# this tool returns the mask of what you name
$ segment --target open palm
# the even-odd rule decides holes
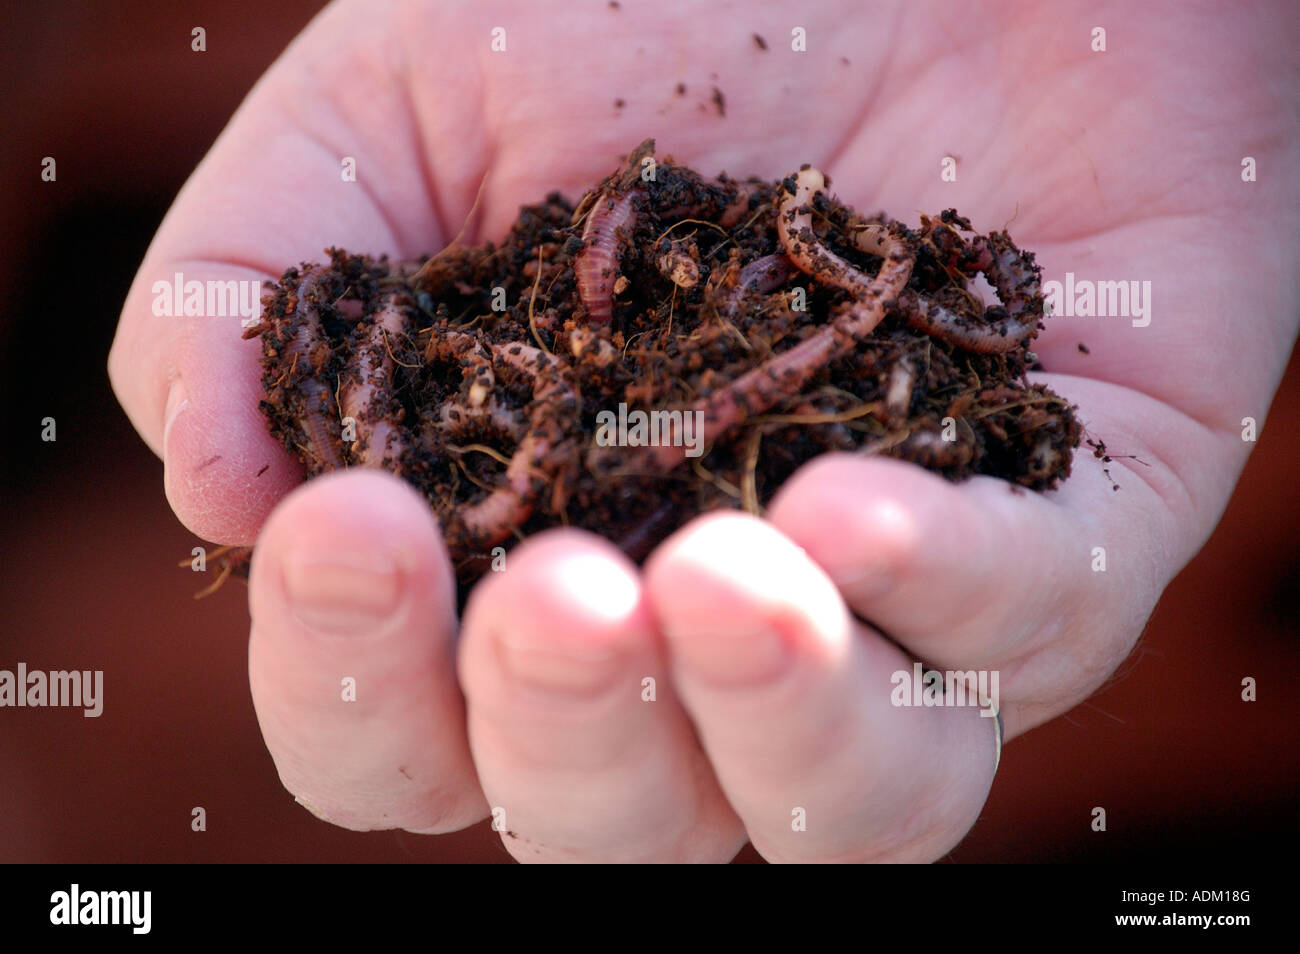
[[[1294,167],[1295,32],[1259,17],[1149,16],[1128,6],[997,4],[988,9],[850,4],[797,13],[775,3],[720,14],[692,4],[332,6],[317,19],[261,81],[176,201],[135,279],[109,363],[115,389],[139,431],[165,462],[167,495],[182,522],[202,538],[258,546],[251,581],[250,680],[264,735],[287,788],[322,818],[348,827],[451,831],[494,813],[508,849],[522,860],[727,860],[750,838],[769,860],[931,860],[952,848],[978,816],[996,768],[997,729],[974,708],[895,708],[889,675],[919,659],[936,668],[997,670],[1007,738],[1065,711],[1096,689],[1130,650],[1160,593],[1216,523],[1246,456],[1242,418],[1263,419],[1295,333],[1296,185],[1282,170]],[[508,569],[479,583],[458,626],[447,556],[428,504],[390,474],[348,471],[298,486],[301,469],[269,435],[259,408],[258,346],[240,339],[239,320],[154,318],[150,288],[159,279],[271,279],[329,245],[409,259],[437,250],[459,231],[483,185],[467,241],[501,237],[520,206],[558,188],[574,199],[649,135],[660,151],[705,173],[781,177],[805,161],[826,171],[845,202],[908,220],[954,206],[984,232],[1006,225],[1053,278],[1150,281],[1152,319],[1055,317],[1035,343],[1049,386],[1078,405],[1090,435],[1119,456],[1109,468],[1082,454],[1062,490],[1039,496],[981,477],[958,486],[901,462],[839,455],[812,462],[783,487],[764,521],[733,513],[706,515],[675,534],[639,570],[606,541],[575,531],[548,531],[511,551]],[[1258,182],[1241,180],[1244,156],[1257,160]],[[342,680],[355,679],[356,702],[341,701]],[[1092,51],[1096,26],[1107,30],[1107,51]],[[344,156],[355,160],[356,182],[339,175]],[[956,181],[940,178],[944,157],[955,160]]]

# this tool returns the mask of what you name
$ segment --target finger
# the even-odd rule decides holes
[[[1004,631],[1007,614],[1030,615],[1023,601],[1007,608],[1007,600],[1026,595],[1019,590],[1017,568],[1031,565],[1047,579],[1027,581],[1056,596],[1050,574],[1059,569],[1054,555],[1062,534],[1049,513],[1035,513],[1034,533],[1019,533],[1024,517],[1007,524],[1006,515],[1011,507],[1036,509],[1030,501],[1014,496],[1007,484],[988,480],[959,487],[910,463],[847,455],[826,455],[806,465],[780,489],[768,512],[769,521],[803,548],[828,575],[854,610],[921,654],[939,651],[959,633]],[[981,645],[979,651],[992,654],[1007,647]]]
[[[160,451],[164,464],[164,488],[169,504],[188,529],[204,539],[250,546],[277,501],[302,481],[302,466],[273,438],[258,405],[263,396],[255,342],[240,342],[246,349],[253,344],[254,352],[244,355],[230,345],[239,333],[226,322],[192,319],[203,323],[171,339],[176,371],[168,386]],[[189,269],[185,274],[231,274],[222,271]]]
[[[950,850],[974,823],[991,785],[999,749],[996,722],[973,707],[907,707],[893,705],[893,673],[911,673],[911,660],[880,636],[852,622],[831,580],[797,547],[766,523],[725,513],[696,520],[663,545],[646,566],[647,591],[668,641],[673,678],[727,797],[743,821],[756,848],[770,861],[930,861]]]
[[[827,455],[797,472],[775,497],[768,517],[829,574],[855,612],[925,661],[946,667],[1006,670],[1009,701],[1002,707],[1007,739],[1068,709],[1095,691],[1127,655],[1171,572],[1168,556],[1180,535],[1157,467],[1144,483],[1133,471],[1114,470],[1124,484],[1121,494],[1097,461],[1076,458],[1074,474],[1061,490],[1044,495],[981,476],[957,485],[907,463],[846,455]]]
[[[291,265],[323,259],[325,247],[342,244],[353,250],[410,259],[443,245],[445,233],[437,209],[459,216],[473,199],[479,154],[450,157],[438,170],[451,196],[437,196],[426,171],[418,120],[405,94],[400,47],[394,48],[388,17],[373,17],[357,6],[335,5],[315,20],[258,84],[179,195],[148,252],[126,300],[108,364],[113,387],[137,430],[165,461],[167,497],[183,523],[199,536],[225,543],[251,544],[274,503],[301,478],[297,466],[271,437],[256,407],[261,393],[260,342],[242,340],[243,321],[256,316],[259,280],[263,291]],[[229,281],[242,282],[238,307],[214,293]],[[345,160],[352,161],[356,176],[344,176]]]
[[[509,851],[521,860],[725,861],[745,843],[744,831],[723,798],[670,687],[636,569],[614,546],[584,533],[559,531],[532,538],[510,553],[507,571],[486,576],[472,595],[466,610],[459,670],[468,701],[470,738],[479,774]]]
[[[351,472],[322,476],[289,495],[273,513],[255,551],[250,582],[252,625],[249,666],[253,699],[266,743],[287,789],[312,812],[331,823],[357,830],[403,828],[419,831],[452,831],[484,817],[485,809],[466,742],[463,703],[454,674],[455,590],[440,534],[426,502],[401,481],[383,472]]]

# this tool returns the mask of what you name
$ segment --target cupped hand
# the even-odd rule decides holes
[[[1096,690],[1130,650],[1165,584],[1202,544],[1220,514],[1247,453],[1241,419],[1262,423],[1296,330],[1296,137],[1286,120],[1297,82],[1285,58],[1297,39],[1282,13],[1152,15],[1129,6],[998,4],[982,10],[907,3],[794,12],[781,3],[727,11],[626,0],[619,6],[334,4],[306,30],[259,83],[176,200],[148,253],[126,303],[108,368],[117,394],[143,437],[164,460],[167,499],[196,536],[223,543],[252,544],[250,680],[263,733],[287,789],[321,818],[351,828],[449,832],[493,814],[506,846],[520,860],[728,860],[749,838],[768,860],[931,860],[945,854],[973,824],[992,784],[999,747],[995,722],[973,707],[894,707],[891,675],[918,660],[940,669],[997,671],[1006,739],[1063,712]],[[526,541],[478,585],[458,626],[452,578],[433,514],[414,490],[384,472],[339,472],[308,483],[261,419],[258,344],[241,340],[239,318],[168,318],[151,313],[155,280],[271,280],[331,245],[408,260],[436,250],[458,233],[483,185],[467,242],[501,236],[521,205],[557,188],[575,199],[645,137],[700,172],[779,178],[804,161],[826,170],[844,201],[908,220],[954,206],[984,232],[1006,225],[1053,278],[1150,281],[1151,319],[1055,317],[1035,343],[1049,387],[1076,403],[1090,434],[1117,456],[1108,468],[1082,453],[1063,488],[1040,496],[982,477],[955,486],[909,464],[844,455],[813,461],[783,487],[764,520],[729,513],[703,516],[667,540],[641,569],[593,535],[555,530]],[[1257,161],[1258,181],[1241,180],[1244,156]],[[956,182],[940,179],[943,157],[955,160]],[[1095,26],[1107,29],[1107,51],[1093,51]]]

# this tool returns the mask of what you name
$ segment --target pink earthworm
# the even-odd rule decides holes
[[[987,309],[979,319],[960,315],[933,301],[907,291],[898,301],[903,315],[914,328],[964,349],[978,353],[1002,353],[1014,350],[1036,333],[1043,308],[1039,270],[1032,256],[1017,249],[1005,231],[985,237],[976,237],[969,245],[974,254],[974,270],[982,271],[998,295],[1004,314],[997,316],[994,309]]]
[[[636,206],[641,194],[639,189],[631,189],[620,197],[603,195],[596,201],[587,217],[582,236],[585,245],[575,258],[573,266],[581,299],[586,309],[588,322],[602,326],[612,321],[613,287],[621,256],[618,233],[621,229],[626,236],[633,230],[637,216]]]
[[[689,410],[703,412],[703,441],[706,445],[750,416],[764,412],[779,401],[796,394],[823,366],[852,352],[858,342],[871,333],[883,318],[888,304],[896,300],[909,279],[916,256],[910,240],[892,230],[856,240],[882,253],[882,264],[875,278],[866,275],[820,244],[811,227],[812,200],[826,186],[823,174],[807,167],[795,176],[795,193],[783,199],[777,215],[779,233],[785,253],[794,264],[816,278],[857,293],[857,297],[841,310],[835,320],[803,341],[692,405]],[[685,447],[660,445],[639,449],[633,459],[633,467],[666,473],[684,460]],[[609,449],[588,456],[588,465],[598,467],[611,458]]]
[[[783,199],[777,218],[778,231],[787,255],[802,270],[815,278],[866,298],[878,300],[887,293],[893,299],[899,294],[910,277],[915,255],[909,244],[884,227],[871,228],[854,233],[853,240],[862,251],[882,257],[884,261],[877,276],[873,279],[821,244],[812,229],[811,216],[815,196],[825,188],[824,175],[813,168],[804,168],[795,177],[795,192],[793,197]],[[884,309],[870,307],[859,313],[857,337],[865,337],[883,317]],[[870,327],[864,327],[868,314],[875,315]]]
[[[738,277],[738,288],[745,290],[753,289],[763,293],[774,290],[799,271],[787,256],[781,253],[775,253],[753,260],[742,268]]]
[[[1012,351],[1036,331],[1042,303],[1038,277],[1031,258],[1022,255],[1003,232],[986,239],[978,238],[971,245],[977,256],[977,268],[986,275],[1002,300],[1007,315],[994,321],[986,311],[984,321],[959,316],[935,302],[911,292],[896,291],[899,307],[907,321],[916,329],[967,350],[983,353]],[[865,287],[869,296],[871,279],[815,241],[797,246],[798,235],[812,236],[810,213],[778,216],[778,227],[794,261],[812,275],[850,291],[859,291]],[[854,232],[853,241],[862,252],[883,257],[890,255],[890,232],[886,226],[876,225]],[[816,178],[796,178],[796,203],[807,188],[814,194],[825,184],[814,170],[804,170],[799,177],[815,172]],[[803,207],[810,207],[811,194]]]
[[[949,225],[967,228],[971,224],[957,216],[939,218],[943,224],[923,219],[923,237],[930,233],[936,251],[951,265],[968,274],[983,272],[1001,303],[1001,309],[985,308],[981,317],[963,316],[910,291],[898,298],[902,314],[913,328],[969,351],[987,355],[1014,350],[1036,334],[1043,311],[1043,291],[1040,284],[1040,271],[1031,254],[1018,249],[1004,230],[985,238],[977,234],[967,247]]]
[[[911,326],[932,336],[966,350],[978,353],[1000,353],[1014,350],[1036,331],[1036,323],[1019,324],[1009,315],[993,322],[962,316],[933,301],[909,292],[899,297],[899,305],[903,315]]]
[[[569,368],[538,349],[517,343],[491,345],[494,359],[533,379],[533,399],[528,429],[507,465],[504,483],[475,504],[456,508],[446,519],[448,545],[453,551],[462,546],[470,550],[481,550],[503,542],[531,516],[537,497],[547,478],[552,478],[564,463],[564,445],[577,423],[578,399]]]
[[[444,360],[462,364],[462,381],[468,383],[466,400],[448,401],[442,405],[437,423],[447,437],[459,440],[468,435],[473,428],[485,425],[515,440],[521,438],[524,428],[519,417],[508,409],[496,389],[496,380],[490,353],[470,334],[454,331],[445,331],[432,336],[426,352],[426,361]]]
[[[305,449],[315,459],[318,472],[345,468],[346,464],[335,441],[335,434],[326,415],[326,409],[332,409],[335,403],[333,393],[312,375],[311,350],[323,341],[323,332],[315,305],[310,299],[326,272],[322,269],[316,269],[305,276],[299,284],[295,293],[295,310],[298,320],[296,333],[286,352],[292,367],[301,365],[301,378],[294,383],[302,397],[302,410],[299,416],[299,424],[307,442]]]
[[[729,295],[724,308],[725,313],[730,316],[738,311],[745,296],[753,291],[764,295],[778,288],[799,271],[785,254],[775,253],[751,261],[740,270],[736,286]]]
[[[718,220],[719,224],[726,228],[730,228],[738,224],[750,212],[750,201],[753,195],[758,191],[756,186],[749,184],[738,184],[736,197],[722,212]]]
[[[400,474],[404,443],[388,419],[383,406],[376,406],[379,391],[392,383],[394,364],[392,349],[394,340],[405,333],[406,316],[400,296],[391,296],[374,315],[368,339],[358,347],[358,378],[340,389],[340,404],[344,418],[351,418],[358,433],[358,440],[354,450],[357,462],[364,466],[382,467],[387,459],[391,471]],[[362,430],[363,424],[371,427],[368,434]]]

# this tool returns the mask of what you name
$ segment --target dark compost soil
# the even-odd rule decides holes
[[[1043,315],[1039,268],[1003,231],[980,236],[951,209],[911,230],[881,214],[865,216],[834,199],[817,171],[805,167],[780,182],[707,178],[654,154],[650,140],[629,155],[625,164],[574,205],[557,193],[521,211],[505,240],[471,248],[455,243],[429,259],[399,263],[330,248],[328,262],[291,267],[265,298],[262,320],[245,334],[261,340],[265,395],[261,405],[275,436],[305,464],[307,478],[348,466],[383,466],[418,487],[438,516],[463,592],[505,547],[544,528],[565,525],[602,533],[638,560],[673,530],[703,511],[726,506],[760,514],[782,482],[807,460],[830,451],[882,455],[916,463],[955,481],[984,473],[1036,491],[1054,487],[1067,476],[1082,430],[1069,403],[1024,378],[1038,360],[1029,349]],[[700,414],[651,416],[666,409]]]

